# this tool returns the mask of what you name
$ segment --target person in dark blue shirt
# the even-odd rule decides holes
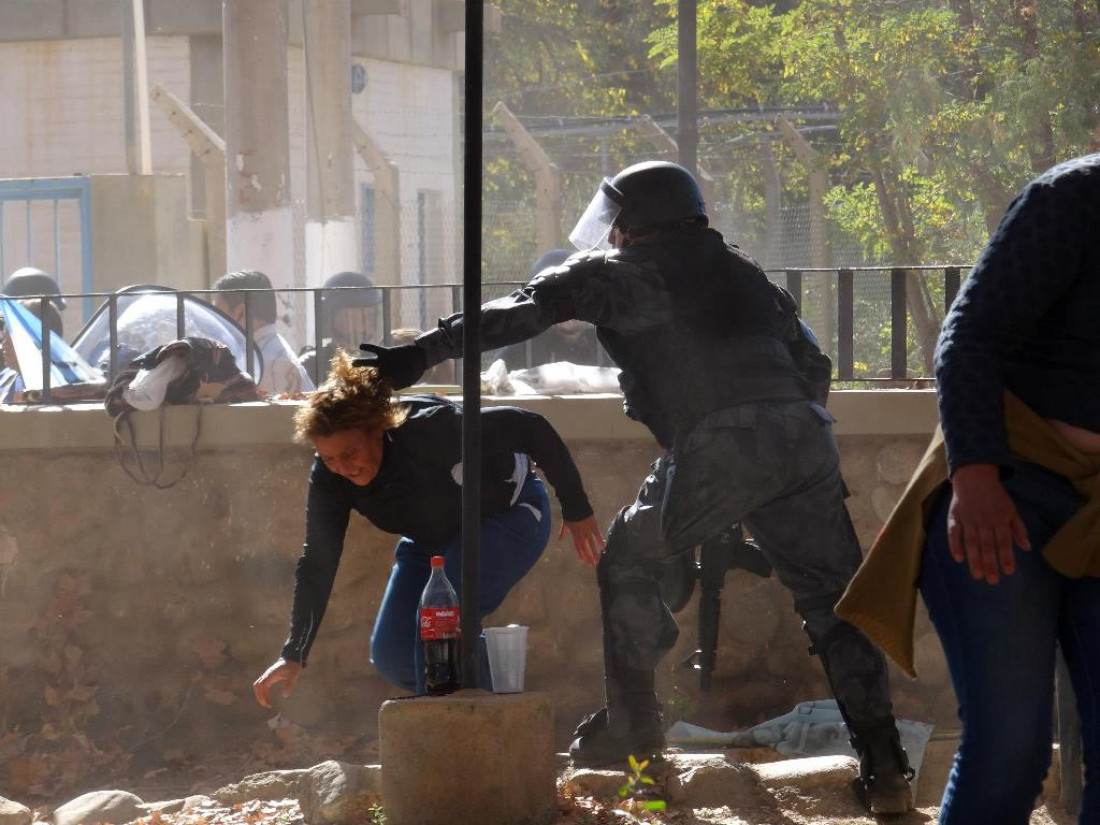
[[[1100,822],[1100,557],[1100,539],[1094,526],[1071,538],[1074,571],[1057,562],[1053,547],[1074,531],[1062,529],[1097,498],[1096,485],[1082,484],[1020,456],[1041,439],[1072,464],[1100,470],[1100,153],[1059,164],[1029,183],[1013,201],[948,313],[936,352],[940,415],[951,482],[931,514],[920,576],[920,589],[945,650],[960,708],[962,740],[941,806],[940,823],[1016,825],[1027,823],[1051,761],[1053,687],[1056,645],[1061,648],[1070,671],[1081,717],[1086,776],[1080,823]],[[1024,433],[1006,414],[1006,393],[1011,393],[1037,415]]]
[[[390,382],[378,379],[375,369],[355,367],[342,351],[334,358],[332,373],[296,416],[296,439],[316,447],[306,507],[306,541],[297,568],[289,634],[279,657],[253,685],[259,704],[270,708],[275,685],[287,695],[304,668],[331,593],[351,512],[356,510],[379,529],[400,535],[390,578],[371,636],[371,662],[383,678],[409,692],[424,692],[416,618],[419,599],[430,573],[430,556],[444,555],[447,576],[460,591],[461,463],[461,406],[443,398],[412,395],[393,401]],[[562,439],[542,416],[518,407],[493,407],[482,410],[482,511],[480,571],[480,610],[483,617],[493,612],[542,554],[550,535],[550,505],[544,486],[532,469],[540,465],[561,501],[564,524],[560,535],[570,532],[580,560],[595,567],[604,543],[577,469]]]

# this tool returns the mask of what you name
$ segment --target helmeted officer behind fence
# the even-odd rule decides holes
[[[883,655],[859,632],[832,612],[862,556],[846,507],[830,417],[795,355],[808,342],[789,295],[770,283],[758,265],[709,226],[700,189],[688,170],[668,162],[645,162],[605,179],[569,238],[582,252],[536,275],[528,285],[481,308],[482,350],[529,339],[562,320],[579,319],[595,324],[600,342],[620,368],[626,413],[646,425],[666,451],[643,483],[635,503],[621,510],[612,523],[598,571],[604,632],[606,707],[582,721],[570,750],[575,763],[595,766],[656,753],[664,746],[661,712],[654,686],[655,667],[677,640],[677,624],[661,598],[659,580],[666,561],[741,521],[751,532],[789,590],[849,727],[872,810],[883,813],[910,810],[909,770],[894,721]],[[461,354],[463,321],[457,313],[411,344],[389,348],[364,344],[365,362],[376,364],[400,386],[412,385],[425,368]]]

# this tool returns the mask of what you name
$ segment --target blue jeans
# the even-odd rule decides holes
[[[1082,501],[1069,482],[1033,464],[1020,464],[1005,485],[1026,525],[1033,551],[1016,550],[1016,571],[993,586],[971,578],[967,564],[951,560],[945,531],[950,492],[943,494],[934,511],[922,564],[920,589],[945,651],[962,721],[961,741],[941,804],[940,821],[944,825],[1027,825],[1051,760],[1056,642],[1060,646],[1069,668],[1081,718],[1086,783],[1079,823],[1100,823],[1100,775],[1097,746],[1100,742],[1100,578],[1068,579],[1049,567],[1040,551]]]
[[[457,536],[443,552],[430,550],[407,538],[401,538],[395,549],[395,563],[376,619],[371,641],[370,662],[384,679],[402,689],[420,694],[424,692],[422,653],[419,642],[418,610],[420,597],[430,575],[430,556],[445,556],[445,573],[457,592],[461,594],[461,537]],[[516,503],[509,509],[484,520],[481,525],[480,580],[480,614],[483,618],[495,611],[515,584],[533,567],[548,543],[551,523],[549,498],[541,481],[532,473],[525,482]],[[481,686],[487,689],[491,687],[483,639],[481,645]]]

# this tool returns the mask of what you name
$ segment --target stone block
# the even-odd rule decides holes
[[[915,803],[918,808],[939,806],[954,759],[958,744],[958,734],[941,733],[937,731],[926,745],[922,760],[915,798]]]
[[[477,690],[464,690],[445,696],[390,700],[381,705],[379,716],[382,797],[388,825],[453,825],[457,822],[476,822],[480,825],[546,825],[557,816],[552,706],[548,694],[532,693],[497,695]]]
[[[597,799],[606,800],[617,799],[619,790],[627,783],[627,776],[623,771],[613,770],[579,769],[567,774],[564,778],[564,787],[572,795],[578,797],[592,797]]]
[[[691,767],[679,775],[679,781],[682,787],[685,804],[693,808],[710,808],[741,803],[759,797],[761,793],[757,776],[753,769],[746,765],[723,763],[703,764]]]
[[[939,806],[951,770],[959,743],[959,731],[955,731],[937,731],[926,745],[916,789],[915,803],[918,808]],[[1042,791],[1036,805],[1060,806],[1061,786],[1059,748],[1056,743],[1053,747],[1051,764],[1043,783]]]
[[[817,791],[832,790],[849,787],[858,774],[858,764],[854,758],[843,756],[822,756],[751,765],[750,769],[755,772],[764,786],[770,790],[777,790],[781,788],[795,788],[800,795],[809,795]]]

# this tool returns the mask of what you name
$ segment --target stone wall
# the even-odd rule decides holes
[[[199,756],[269,740],[280,727],[373,738],[379,702],[395,692],[374,675],[367,661],[371,624],[386,583],[394,540],[354,517],[330,607],[298,689],[273,714],[253,701],[250,682],[276,657],[285,634],[295,562],[300,550],[309,451],[270,434],[289,432],[290,405],[246,405],[204,411],[202,438],[187,476],[167,490],[138,486],[119,466],[102,411],[0,411],[0,713],[7,729],[50,737],[66,724],[153,765],[166,754]],[[819,667],[811,658],[789,595],[774,579],[760,580],[740,571],[726,577],[718,665],[710,694],[700,693],[697,674],[677,666],[696,646],[697,595],[680,615],[681,639],[660,670],[659,687],[670,717],[730,729],[786,712],[795,702],[829,695]],[[570,545],[554,540],[541,560],[487,624],[529,624],[528,689],[550,692],[555,706],[558,745],[564,747],[578,716],[602,703],[601,643],[594,571],[579,564]],[[621,418],[617,399],[546,399],[541,408],[569,440],[602,524],[631,499],[659,448]],[[839,429],[851,512],[864,546],[874,537],[922,452],[928,435],[881,432],[853,423]],[[918,645],[919,683],[896,674],[894,690],[900,715],[944,725],[953,722],[954,704],[938,644],[922,618]],[[190,433],[195,410],[178,408],[170,414],[166,479],[187,466]],[[154,444],[157,416],[142,417],[139,437]]]

